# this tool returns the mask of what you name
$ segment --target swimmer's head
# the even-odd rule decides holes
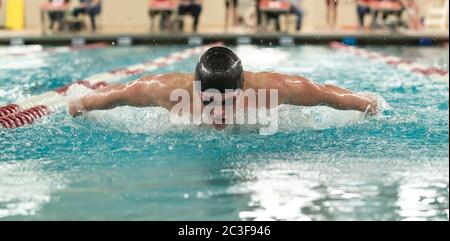
[[[239,94],[239,90],[243,89],[244,82],[243,75],[243,68],[241,60],[234,52],[227,48],[223,47],[212,47],[202,55],[195,71],[195,80],[200,83],[200,90],[200,94],[203,105],[207,106],[211,105],[215,107],[211,110],[210,117],[213,122],[213,127],[217,129],[224,129],[225,127],[226,115],[225,114],[226,106],[233,105],[232,109],[236,109],[237,97]],[[212,92],[218,94],[213,97],[208,97],[208,93]],[[229,95],[231,89],[232,95]]]
[[[243,89],[244,80],[243,79],[243,67],[240,58],[231,50],[225,47],[212,47],[202,55],[195,71],[195,79],[201,83],[201,91],[203,92],[210,89],[215,89],[224,94],[228,90],[234,90]]]

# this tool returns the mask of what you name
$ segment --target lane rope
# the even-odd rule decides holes
[[[331,48],[348,53],[361,57],[372,60],[378,61],[405,71],[411,72],[427,76],[431,78],[445,81],[449,82],[449,72],[443,69],[413,62],[413,61],[390,55],[356,47],[352,46],[349,46],[339,42],[332,42],[330,46]]]

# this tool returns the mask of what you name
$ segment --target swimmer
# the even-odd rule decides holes
[[[340,110],[354,110],[373,115],[378,113],[377,103],[374,97],[357,94],[349,90],[332,85],[322,85],[300,76],[269,72],[262,72],[256,73],[243,70],[243,66],[239,57],[229,49],[224,47],[213,47],[202,55],[193,74],[173,73],[144,77],[138,80],[125,84],[117,84],[96,91],[89,95],[73,101],[69,105],[69,114],[74,117],[79,116],[86,112],[97,110],[109,110],[121,106],[144,107],[162,107],[170,111],[178,103],[171,101],[170,97],[172,92],[180,89],[188,92],[192,103],[196,103],[193,98],[201,98],[199,104],[202,110],[212,102],[210,98],[205,99],[202,95],[213,88],[224,95],[229,90],[242,90],[241,93],[247,90],[254,90],[257,94],[259,90],[278,90],[278,105],[282,104],[308,107],[317,106],[326,106]],[[222,101],[216,105],[220,111],[211,111],[212,125],[215,129],[221,130],[225,128],[225,107],[230,102]],[[235,95],[231,101],[233,108],[237,108],[237,100],[241,96]],[[201,90],[195,92],[194,83],[199,83]],[[250,104],[244,101],[244,108]]]

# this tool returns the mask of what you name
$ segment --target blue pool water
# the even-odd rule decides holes
[[[254,129],[234,128],[221,132],[203,128],[168,125],[168,113],[156,108],[138,109],[126,107],[104,112],[95,112],[82,119],[72,119],[64,112],[48,117],[34,125],[15,130],[0,129],[0,220],[282,220],[449,220],[449,81],[437,81],[385,65],[320,46],[288,47],[265,47],[241,46],[234,48],[242,58],[246,69],[256,71],[269,70],[303,75],[321,83],[332,83],[361,92],[375,92],[389,104],[379,117],[361,120],[354,112],[340,112],[325,108],[301,108],[284,106],[280,108],[280,128],[277,134],[270,136],[261,136]],[[0,106],[28,96],[36,95],[94,74],[160,57],[185,48],[179,47],[149,47],[111,48],[55,54],[38,53],[23,57],[0,56]],[[446,48],[379,47],[372,50],[384,52],[448,70],[449,54]],[[174,71],[191,72],[195,65],[197,56],[179,64],[161,68],[156,73]],[[74,89],[73,96],[86,90]]]

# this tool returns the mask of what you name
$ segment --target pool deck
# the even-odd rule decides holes
[[[16,32],[0,30],[0,45],[13,45],[30,44],[53,45],[77,45],[87,43],[102,42],[106,42],[112,45],[149,45],[186,44],[195,45],[220,41],[230,45],[243,44],[270,45],[304,45],[327,44],[333,41],[338,41],[354,45],[414,45],[431,46],[448,45],[449,39],[449,32],[424,31],[420,32],[408,31],[393,32],[385,31],[366,32],[362,31],[310,31],[299,33],[246,33],[242,32],[224,33],[211,31],[197,34],[189,33],[153,33],[142,31],[105,31],[98,33],[93,33],[87,32],[76,34],[53,34],[45,35],[38,31],[26,31]]]

